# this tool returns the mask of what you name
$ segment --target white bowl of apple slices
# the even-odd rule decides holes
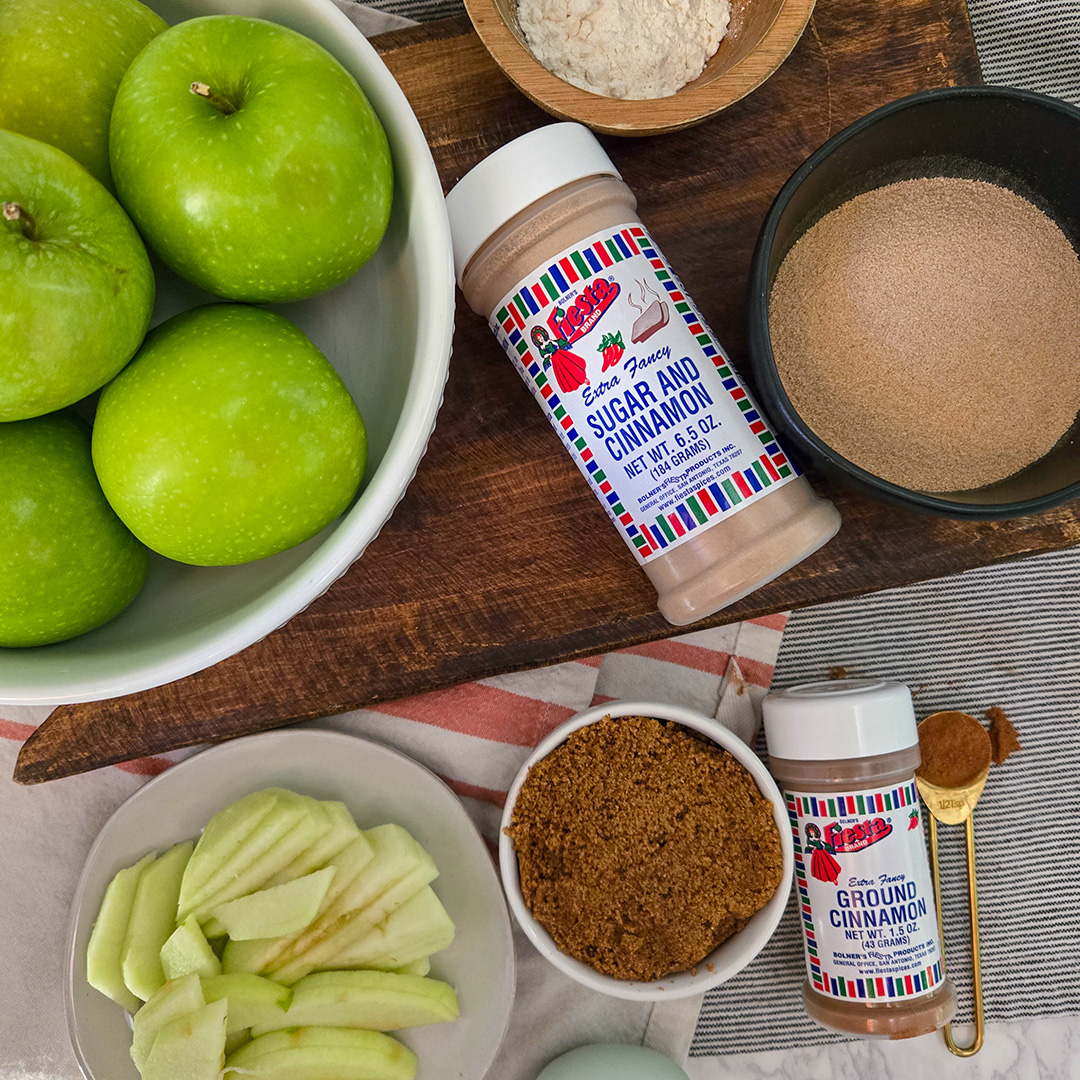
[[[359,492],[349,509],[310,540],[270,557],[236,566],[191,566],[152,554],[145,587],[121,616],[81,637],[34,649],[0,649],[0,701],[10,704],[58,704],[112,698],[167,683],[217,663],[266,636],[322,594],[360,556],[387,521],[415,473],[433,430],[448,371],[455,305],[450,235],[441,185],[427,142],[407,99],[377,53],[332,0],[144,0],[171,25],[204,15],[250,16],[280,24],[307,36],[331,53],[356,80],[376,112],[389,140],[394,170],[394,200],[388,229],[375,255],[342,285],[310,298],[273,307],[303,331],[337,370],[362,414],[367,432],[367,466]],[[217,300],[156,262],[157,296],[153,319],[155,325],[182,311]]]
[[[508,915],[489,852],[455,796],[433,774],[394,750],[341,733],[300,729],[237,740],[186,760],[149,783],[116,811],[91,849],[73,905],[67,992],[69,1028],[78,1062],[88,1080],[217,1080],[223,1074],[281,1080],[481,1080],[495,1056],[507,1024],[514,990],[513,951]]]

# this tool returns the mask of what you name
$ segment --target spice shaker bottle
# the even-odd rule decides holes
[[[957,1007],[954,989],[944,972],[934,898],[914,774],[920,762],[917,727],[910,692],[898,683],[870,680],[837,680],[800,685],[768,696],[762,705],[770,769],[783,791],[794,838],[796,886],[803,930],[808,978],[802,993],[807,1013],[824,1026],[863,1037],[906,1038],[935,1031],[951,1020]]]
[[[507,144],[471,170],[447,196],[457,277],[469,306],[485,318],[614,524],[657,589],[661,614],[676,625],[694,622],[740,599],[805,558],[835,535],[841,520],[832,504],[817,497],[777,441],[717,341],[637,215],[636,200],[593,134],[579,124],[563,123],[542,127]]]

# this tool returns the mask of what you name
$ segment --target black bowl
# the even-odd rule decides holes
[[[764,409],[788,447],[842,485],[907,508],[951,518],[1000,519],[1034,514],[1080,495],[1080,425],[1075,424],[1047,455],[1012,476],[981,488],[942,494],[907,489],[875,476],[844,458],[818,438],[796,411],[780,382],[770,342],[768,300],[774,278],[789,248],[822,216],[859,193],[902,179],[948,175],[989,180],[1018,192],[1053,218],[1080,252],[1080,110],[1062,101],[1036,93],[1006,88],[964,87],[928,91],[898,100],[865,116],[827,141],[787,180],[768,213],[757,242],[750,272],[748,326],[751,365]]]

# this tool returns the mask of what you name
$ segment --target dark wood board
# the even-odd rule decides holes
[[[602,652],[678,632],[657,614],[652,590],[480,319],[459,302],[455,351],[443,408],[429,450],[403,502],[367,553],[332,589],[284,627],[230,660],[174,684],[115,700],[60,708],[26,741],[14,779],[30,784],[185,745],[224,739],[501,672]],[[924,88],[979,82],[979,67],[963,0],[821,0],[802,41],[778,73],[756,92],[698,128],[642,140],[603,140],[639,200],[642,215],[737,363],[745,356],[745,288],[750,255],[764,212],[784,180],[830,134],[887,100]],[[838,539],[784,577],[709,621],[713,624],[841,598],[1080,542],[1078,507],[1065,507],[1037,518],[1003,523],[961,523],[916,516],[852,494],[831,491],[845,520]],[[463,19],[450,19],[382,36],[375,42],[414,106],[447,188],[488,152],[549,118],[510,87]]]

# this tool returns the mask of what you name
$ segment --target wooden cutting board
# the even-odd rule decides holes
[[[15,779],[28,784],[186,745],[228,738],[488,675],[588,655],[676,633],[656,612],[652,590],[480,319],[460,303],[447,395],[427,454],[402,504],[367,553],[332,589],[281,630],[213,668],[170,685],[116,700],[60,708],[24,744]],[[669,136],[604,142],[640,202],[640,212],[736,363],[745,357],[745,287],[751,252],[764,213],[787,176],[828,136],[878,105],[919,89],[979,82],[978,61],[963,0],[821,0],[802,41],[778,73],[751,96],[701,126]],[[855,495],[827,490],[844,515],[844,529],[830,545],[776,582],[709,621],[713,624],[845,597],[1080,542],[1077,507],[1007,523],[963,523],[919,517]],[[384,35],[374,41],[408,96],[424,128],[446,188],[498,145],[550,119],[509,85],[462,17]]]

